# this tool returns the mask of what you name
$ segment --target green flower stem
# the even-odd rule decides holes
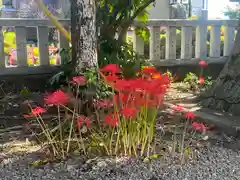
[[[110,131],[113,131],[111,133],[109,145],[109,151],[112,156],[112,149],[113,137],[115,130],[115,128],[114,128]]]
[[[115,148],[115,155],[117,155],[119,142],[121,131],[118,127],[117,129],[117,136]]]
[[[204,69],[205,68],[201,67],[199,77],[201,77],[203,75]]]
[[[186,134],[187,128],[189,121],[188,117],[187,120],[185,124],[182,138],[181,147],[181,160],[183,158],[184,150],[184,143]]]

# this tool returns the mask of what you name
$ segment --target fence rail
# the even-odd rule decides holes
[[[144,25],[134,22],[133,27],[141,27],[148,26],[150,34],[149,49],[149,59],[157,65],[166,66],[181,64],[196,63],[202,58],[210,62],[215,62],[217,63],[224,62],[228,57],[234,42],[235,34],[235,30],[238,25],[238,20],[151,20]],[[49,20],[29,19],[8,19],[0,19],[0,30],[4,27],[14,27],[16,35],[16,49],[17,63],[16,67],[10,67],[6,66],[4,48],[4,37],[2,33],[0,33],[0,75],[36,74],[47,73],[55,71],[59,66],[50,65],[49,54],[49,45],[48,36],[49,28],[55,28]],[[26,27],[36,27],[37,31],[37,37],[39,53],[40,64],[39,66],[29,67],[28,62],[26,32]],[[132,31],[133,48],[137,52],[143,55],[145,51],[144,46],[144,41],[137,35],[135,30]],[[65,37],[58,31],[58,48],[69,48],[69,43]],[[160,27],[165,27],[165,41],[163,45],[160,37],[161,31]],[[66,27],[70,27],[70,20],[59,20]],[[224,37],[223,42],[222,57],[220,48],[221,44],[220,36]],[[177,43],[180,43],[180,55],[177,55]],[[179,40],[176,32],[180,30],[181,35]],[[209,53],[207,47],[207,41],[209,38]],[[165,51],[163,59],[162,56],[163,46]],[[210,33],[208,33],[208,27],[211,26]],[[225,27],[222,33],[221,31],[221,27]]]

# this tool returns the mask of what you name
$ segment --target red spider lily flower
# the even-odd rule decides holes
[[[158,72],[157,71],[155,67],[153,66],[143,66],[142,69],[143,73],[150,74]]]
[[[37,116],[35,115],[40,115],[42,113],[46,112],[46,109],[45,109],[41,107],[37,107],[33,109],[32,110],[31,114]]]
[[[81,128],[84,122],[85,121],[81,118],[78,118],[77,121],[77,127],[80,128]]]
[[[178,112],[181,112],[183,110],[183,106],[179,105],[177,105],[173,107],[174,110]]]
[[[200,76],[199,80],[199,84],[204,84],[205,82],[205,80],[203,76]]]
[[[118,79],[120,78],[115,74],[110,74],[112,75],[105,76],[106,80],[106,81],[113,82],[114,82]]]
[[[117,93],[119,94],[115,94],[113,98],[114,99],[114,103],[117,104],[121,104],[119,103],[124,104],[128,103],[128,100],[130,100],[130,95],[126,93]]]
[[[109,64],[100,69],[101,72],[109,72],[113,74],[117,73],[121,73],[121,69],[120,69],[119,65],[115,64]]]
[[[104,100],[98,100],[93,103],[94,107],[97,108],[105,108],[103,109],[108,108],[112,108],[113,107],[113,103],[112,100],[106,99]]]
[[[120,91],[123,91],[128,90],[129,91],[132,87],[133,83],[132,85],[132,80],[119,79],[121,80],[117,80],[114,85],[114,88]]]
[[[154,79],[157,79],[161,77],[161,74],[159,73],[155,73],[151,76],[153,80]]]
[[[64,92],[61,90],[57,90],[59,91],[56,91],[53,93],[46,96],[45,99],[44,98],[46,104],[49,105],[61,105],[59,104],[66,105],[69,101],[69,97],[70,99],[69,95],[68,95]]]
[[[81,126],[85,124],[88,128],[90,128],[92,123],[90,119],[90,118],[84,116],[80,116],[77,120],[77,127],[79,128],[83,127]]]
[[[86,117],[85,119],[85,123],[88,128],[90,128],[92,124],[91,120],[89,119],[91,118]]]
[[[192,125],[192,129],[197,131],[204,132],[206,131],[206,126],[202,123],[197,122],[193,122]]]
[[[105,124],[111,127],[116,127],[119,123],[119,117],[117,113],[112,113],[108,114],[105,118],[104,121]]]
[[[121,110],[121,114],[126,118],[132,118],[136,117],[138,110],[136,108],[132,107],[125,107]]]
[[[195,114],[192,112],[186,112],[184,115],[186,119],[190,120],[194,120],[195,118]]]
[[[208,66],[208,63],[206,61],[202,60],[199,62],[199,66],[203,67],[203,68]]]
[[[73,76],[71,83],[79,85],[85,85],[87,82],[87,80],[85,76],[75,76],[74,78]]]

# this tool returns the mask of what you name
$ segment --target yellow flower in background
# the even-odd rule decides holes
[[[56,57],[50,57],[50,65],[56,65]]]
[[[198,16],[194,15],[190,17],[189,20],[196,20],[198,18],[196,17]]]
[[[35,65],[39,66],[40,64],[40,58],[36,57],[35,56],[36,60],[36,64]]]
[[[39,56],[39,50],[36,46],[34,49],[33,47],[33,55],[35,56]]]
[[[33,66],[34,64],[34,60],[32,58],[28,58],[28,64],[29,66]]]

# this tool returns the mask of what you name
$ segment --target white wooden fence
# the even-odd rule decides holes
[[[226,60],[230,52],[234,42],[235,30],[238,24],[238,20],[151,20],[146,24],[150,30],[150,47],[149,51],[150,53],[149,57],[155,64],[161,66],[181,64],[196,63],[202,58],[210,62],[222,62]],[[47,73],[53,72],[57,67],[49,64],[48,39],[48,35],[49,27],[53,27],[51,22],[47,20],[31,19],[0,19],[0,27],[15,27],[17,50],[17,67],[7,67],[5,62],[4,45],[4,41],[2,33],[0,33],[0,75],[36,74]],[[26,44],[26,27],[36,27],[37,29],[39,53],[40,57],[40,66],[34,67],[28,67]],[[160,58],[160,27],[166,26],[165,60]],[[140,54],[144,53],[144,41],[133,33],[133,49]],[[181,26],[181,59],[176,59],[176,28]],[[224,52],[223,57],[220,57],[220,44],[221,26],[224,26]],[[65,37],[59,33],[59,48],[69,48],[69,43]],[[209,57],[206,57],[207,53],[207,26],[212,26],[210,34],[210,50]],[[196,31],[195,52],[195,57],[192,59],[192,33],[194,29]],[[59,20],[66,27],[70,26],[69,20]],[[133,26],[143,26],[137,23],[136,22]]]
[[[49,45],[48,38],[49,28],[54,28],[51,22],[47,20],[31,19],[4,19],[0,18],[0,31],[4,27],[14,27],[16,35],[16,43],[17,49],[16,47],[17,57],[17,67],[7,67],[5,62],[4,43],[4,38],[2,33],[0,33],[0,75],[7,75],[36,74],[49,73],[54,72],[59,69],[57,66],[50,65],[49,54]],[[39,52],[40,66],[32,67],[28,66],[27,50],[26,27],[36,27],[37,31],[37,36]],[[68,48],[69,44],[68,40],[58,31],[58,41],[59,39],[58,48]],[[70,25],[69,20],[59,20],[67,29]]]
[[[149,56],[151,61],[155,64],[161,66],[168,66],[180,64],[191,64],[197,63],[200,59],[204,59],[210,63],[218,63],[225,62],[229,54],[234,43],[235,34],[235,30],[238,25],[238,20],[176,20],[172,19],[170,20],[150,20],[146,25],[150,30],[150,43]],[[140,54],[144,53],[144,41],[133,32],[133,46],[134,50]],[[162,45],[160,39],[160,27],[166,27],[165,59],[161,59],[161,51],[160,46]],[[181,29],[181,52],[180,59],[176,59],[176,46],[177,40],[176,35],[176,31],[177,27]],[[223,57],[220,56],[220,46],[221,42],[220,38],[221,34],[221,27],[224,27],[224,42]],[[211,52],[207,53],[207,32],[209,26],[211,26],[210,33],[210,51]],[[193,31],[195,31],[195,49],[193,49]],[[192,57],[192,51],[195,50],[195,57]],[[135,26],[144,26],[137,23],[135,22]],[[209,57],[206,55],[209,54]]]

